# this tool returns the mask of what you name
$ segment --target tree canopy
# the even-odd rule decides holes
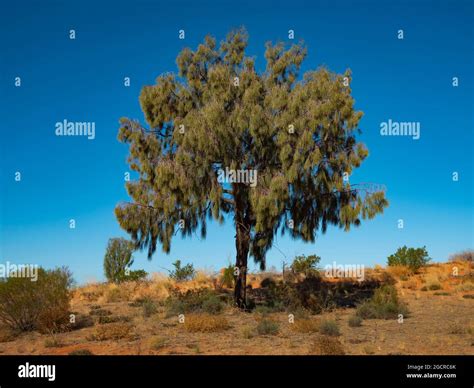
[[[265,52],[266,70],[260,73],[256,70],[255,59],[245,55],[248,37],[244,29],[233,30],[219,46],[213,37],[208,36],[194,51],[186,47],[177,57],[178,74],[170,73],[160,75],[154,85],[143,87],[139,100],[149,128],[143,126],[137,121],[122,117],[118,140],[129,145],[129,167],[138,173],[138,179],[127,183],[127,190],[133,201],[117,205],[115,212],[121,227],[129,233],[137,248],[147,248],[150,259],[159,243],[165,253],[170,251],[172,237],[178,232],[187,237],[199,229],[202,237],[206,236],[207,222],[212,219],[223,223],[226,214],[232,214],[236,231],[237,267],[245,269],[248,254],[264,269],[266,252],[271,248],[275,234],[280,233],[311,242],[331,224],[348,231],[352,225],[358,226],[362,219],[371,219],[388,205],[383,191],[363,192],[344,179],[368,156],[368,149],[356,139],[362,112],[355,110],[350,84],[351,72],[336,74],[323,67],[300,76],[299,71],[307,52],[302,42],[288,47],[283,43],[267,43]],[[218,172],[227,168],[233,170],[256,171],[258,179],[254,187],[244,182],[220,182]]]

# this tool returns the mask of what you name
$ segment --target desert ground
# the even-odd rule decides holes
[[[449,262],[429,265],[415,274],[410,274],[403,268],[378,266],[367,271],[373,277],[389,274],[393,279],[400,299],[410,311],[401,323],[399,319],[365,319],[355,324],[349,324],[357,309],[353,307],[331,308],[316,314],[286,311],[263,311],[242,312],[229,303],[220,311],[214,314],[202,313],[171,314],[166,303],[171,294],[197,289],[219,290],[220,294],[232,294],[232,290],[219,285],[215,276],[202,272],[192,281],[177,283],[160,274],[155,274],[150,281],[130,282],[118,285],[104,283],[84,285],[73,290],[71,308],[76,322],[70,330],[57,333],[42,333],[36,332],[14,333],[6,327],[0,327],[0,355],[58,355],[81,354],[106,355],[319,355],[324,354],[371,355],[474,355],[474,277],[471,262]],[[264,279],[281,280],[281,274],[271,273],[249,274],[249,282],[253,290],[259,290]],[[321,325],[326,321],[332,321],[332,330],[322,330]],[[261,329],[261,321],[271,322],[270,329]]]

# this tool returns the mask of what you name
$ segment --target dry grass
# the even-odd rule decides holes
[[[319,322],[315,320],[309,319],[296,319],[294,323],[291,326],[294,331],[300,333],[314,333],[319,331]]]
[[[316,354],[323,355],[344,355],[345,353],[344,348],[342,344],[339,339],[332,337],[325,336],[321,336],[317,338],[315,344]]]
[[[189,314],[185,316],[184,327],[186,331],[191,332],[217,332],[226,330],[230,328],[230,325],[225,317],[207,314]]]
[[[117,340],[127,338],[130,336],[132,329],[132,325],[123,323],[110,323],[112,324],[101,325],[95,328],[95,330],[89,338],[94,341]]]

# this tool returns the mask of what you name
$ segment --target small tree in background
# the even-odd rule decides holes
[[[299,255],[301,256],[296,256],[291,266],[291,270],[295,275],[302,274],[307,277],[311,277],[318,276],[319,272],[318,273],[317,265],[321,259],[318,255],[311,255],[307,256],[303,255]]]
[[[134,245],[129,241],[123,238],[110,238],[108,244],[104,259],[104,269],[105,275],[108,281],[118,283],[125,281],[127,277],[127,268],[131,266],[133,262],[132,256],[134,249]]]
[[[177,260],[172,264],[175,268],[175,270],[171,271],[170,274],[170,278],[171,278],[179,282],[188,280],[192,280],[195,276],[196,273],[194,268],[192,264],[187,264],[183,267],[181,267],[181,260]]]
[[[393,266],[400,265],[409,267],[411,270],[416,271],[420,268],[426,265],[431,259],[428,254],[426,247],[418,248],[409,248],[406,246],[404,246],[398,249],[396,252],[388,257],[388,265]]]

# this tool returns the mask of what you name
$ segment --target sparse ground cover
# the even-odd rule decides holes
[[[358,307],[341,307],[332,303],[315,315],[306,309],[260,303],[262,297],[274,296],[263,291],[271,284],[283,281],[280,274],[249,274],[250,294],[259,302],[251,312],[244,312],[232,307],[232,290],[226,288],[212,276],[201,273],[193,281],[177,282],[157,274],[150,281],[126,282],[117,287],[112,284],[91,284],[74,290],[70,306],[77,322],[67,330],[54,333],[42,333],[38,331],[17,332],[6,326],[0,326],[0,354],[95,354],[157,354],[344,354],[354,355],[377,354],[474,354],[474,278],[470,261],[453,261],[448,263],[430,265],[414,274],[399,267],[378,267],[367,270],[367,279],[385,282],[391,279],[404,315],[402,324],[397,314],[379,318],[357,313],[364,302],[357,303]],[[376,300],[381,303],[388,303],[387,311],[394,311],[392,295],[389,290],[383,297],[373,295],[365,303]],[[323,283],[336,283],[335,279],[322,279]]]

